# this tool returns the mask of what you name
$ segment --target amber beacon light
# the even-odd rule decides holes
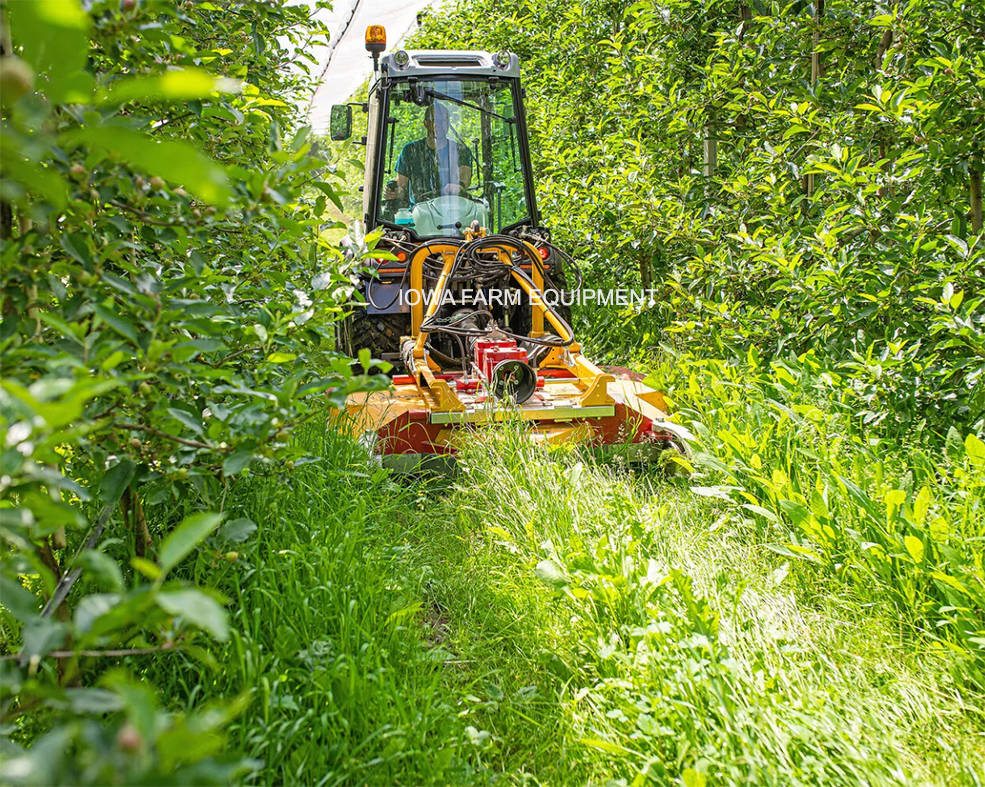
[[[380,25],[369,25],[366,30],[365,41],[366,50],[371,53],[377,55],[385,51],[386,47],[386,32],[384,26]]]

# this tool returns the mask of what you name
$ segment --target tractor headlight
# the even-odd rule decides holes
[[[501,69],[505,69],[509,67],[511,60],[511,56],[509,52],[505,51],[502,51],[493,56],[493,62],[496,67]]]
[[[398,69],[402,69],[406,68],[410,61],[410,57],[407,51],[403,50],[398,50],[393,56],[393,63]]]

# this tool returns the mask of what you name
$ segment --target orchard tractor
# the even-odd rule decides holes
[[[366,103],[332,107],[331,139],[344,140],[352,136],[353,105],[368,114],[362,220],[354,223],[349,241],[354,282],[364,301],[339,326],[339,349],[358,359],[388,362],[391,388],[350,396],[346,407],[359,434],[370,438],[388,466],[409,471],[446,461],[480,425],[506,420],[523,421],[535,440],[617,446],[633,460],[648,460],[663,448],[684,448],[687,431],[668,421],[662,395],[627,372],[601,370],[583,356],[570,324],[570,302],[582,279],[573,259],[554,244],[537,208],[517,55],[508,52],[456,51],[399,51],[386,55],[384,28],[372,25],[367,31],[367,48],[374,56],[374,74]],[[368,262],[358,251],[370,231],[381,233]]]

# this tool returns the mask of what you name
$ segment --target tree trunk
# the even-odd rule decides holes
[[[983,207],[982,203],[983,189],[983,166],[980,160],[972,159],[969,169],[970,183],[971,220],[972,230],[977,234],[981,233],[983,229]]]
[[[883,70],[883,63],[886,55],[893,42],[894,36],[893,30],[891,28],[887,28],[883,34],[879,45],[876,63],[876,70],[879,71]]]
[[[134,530],[136,543],[141,545],[139,548],[140,557],[144,555],[147,549],[153,546],[152,538],[147,525],[142,503],[138,494],[134,491],[133,496]]]
[[[718,158],[717,124],[714,115],[710,115],[707,123],[704,128],[703,161],[703,174],[706,180],[705,191],[706,198],[710,200],[713,192],[712,185],[712,180],[716,173]]]
[[[820,25],[824,10],[824,0],[817,0],[813,22],[813,45],[811,59],[811,83],[812,87],[816,87],[821,71],[821,54],[818,48],[820,43]],[[814,174],[808,174],[805,179],[805,188],[808,199],[813,195],[815,188]]]
[[[745,2],[739,1],[738,11],[740,23],[738,36],[739,40],[743,40],[744,36],[752,21],[753,16],[750,8]]]
[[[652,266],[650,257],[647,253],[642,253],[639,258],[639,268],[643,290],[649,290],[652,286]]]
[[[152,546],[152,540],[146,522],[145,516],[139,496],[132,488],[128,487],[124,491],[120,501],[121,511],[124,522],[124,526],[132,532],[134,539],[134,552],[137,557],[145,557],[147,547]]]
[[[820,43],[820,27],[824,11],[824,0],[817,0],[815,11],[813,29],[813,40],[811,84],[815,86],[821,74],[821,54],[818,48]]]
[[[876,63],[876,71],[880,73],[883,69],[883,62],[894,39],[894,33],[891,28],[887,28],[881,37],[878,49]],[[881,134],[879,144],[879,158],[885,162],[881,168],[885,173],[890,170],[889,151],[891,141],[889,129],[884,129]],[[877,193],[880,198],[884,198],[891,193],[887,186],[883,186],[878,189]]]
[[[13,212],[11,206],[5,201],[0,201],[0,239],[6,240],[12,237],[13,221]],[[7,21],[5,8],[0,7],[0,57],[12,54],[12,45]],[[3,317],[8,316],[8,300],[4,298],[3,309]]]

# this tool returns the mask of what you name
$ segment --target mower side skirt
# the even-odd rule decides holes
[[[503,409],[494,410],[482,408],[467,409],[461,412],[430,412],[430,422],[434,424],[447,424],[501,422],[519,418],[523,420],[540,420],[563,421],[578,419],[609,417],[615,415],[615,407],[611,405],[593,406],[562,405],[554,407]]]

